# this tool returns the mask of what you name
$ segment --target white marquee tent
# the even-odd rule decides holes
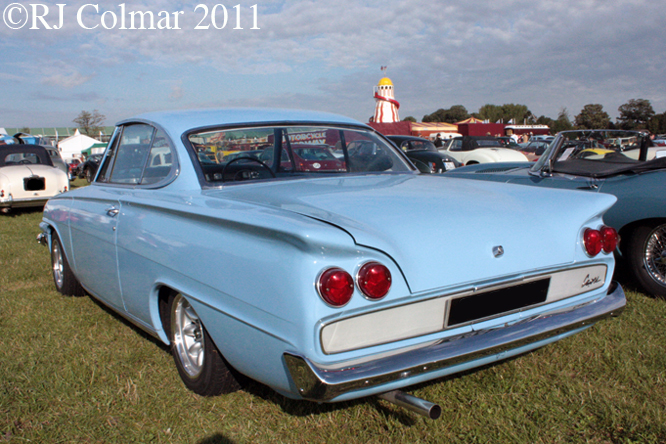
[[[99,144],[99,141],[88,136],[80,134],[81,133],[77,129],[74,135],[62,140],[58,144],[58,148],[61,153],[61,156],[66,162],[74,158],[82,159],[82,152],[95,144]]]

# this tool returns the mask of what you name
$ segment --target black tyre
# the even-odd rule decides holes
[[[240,377],[228,364],[219,352],[192,306],[181,293],[173,293],[169,297],[164,318],[166,322],[164,326],[171,343],[171,350],[178,372],[186,387],[192,391],[202,396],[215,396],[236,391],[241,388]]]
[[[644,292],[660,298],[666,298],[666,225],[663,221],[655,224],[640,225],[630,232],[625,245],[624,254],[631,275]]]
[[[53,275],[54,281],[57,291],[64,295],[71,296],[81,296],[85,295],[85,291],[73,273],[69,265],[63,250],[61,241],[55,231],[52,236],[51,249],[51,258]]]
[[[89,168],[88,167],[85,171],[85,177],[88,183],[91,183],[93,180],[94,179],[94,175],[91,169]]]

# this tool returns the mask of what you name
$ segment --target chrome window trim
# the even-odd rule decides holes
[[[117,138],[120,138],[125,127],[134,124],[141,124],[148,125],[154,128],[153,139],[157,133],[161,131],[168,140],[170,146],[172,157],[172,165],[168,175],[161,180],[157,182],[149,184],[128,184],[109,182],[97,182],[99,172],[102,168],[102,162],[100,162],[100,166],[96,172],[95,179],[91,184],[97,186],[130,189],[157,189],[165,187],[174,181],[178,176],[180,172],[180,165],[178,151],[172,139],[162,126],[153,122],[140,119],[135,120],[128,120],[118,123],[103,155],[103,160],[106,160],[108,151]],[[112,153],[113,158],[107,161],[115,163],[117,150]],[[147,163],[150,157],[150,154],[154,140],[151,140],[151,145],[148,154]],[[141,179],[143,179],[143,175],[145,171],[146,165],[145,164]],[[108,167],[113,169],[113,163]]]

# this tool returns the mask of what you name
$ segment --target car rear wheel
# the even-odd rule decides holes
[[[61,241],[54,231],[51,246],[51,255],[52,269],[54,281],[57,291],[68,296],[81,296],[85,295],[85,291],[73,273],[69,265],[63,250]]]
[[[626,245],[626,254],[630,272],[643,291],[660,298],[666,298],[666,223],[660,222],[659,223],[639,226],[630,233]]]
[[[180,376],[187,388],[202,396],[214,396],[232,392],[242,388],[239,382],[240,376],[226,362],[213,342],[194,309],[183,295],[179,293],[175,293],[169,296],[168,308],[169,318],[166,324],[171,345],[171,351]]]
[[[89,167],[85,172],[85,176],[88,183],[90,183],[92,182],[94,177],[93,174],[93,173]]]

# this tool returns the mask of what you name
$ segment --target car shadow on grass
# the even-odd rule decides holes
[[[404,426],[410,427],[421,424],[425,418],[415,413],[374,396],[370,396],[353,400],[333,403],[319,403],[303,400],[296,400],[284,397],[267,386],[249,379],[243,390],[248,393],[279,406],[287,414],[301,417],[334,413],[340,411],[351,409],[363,404],[370,405],[384,418],[391,418],[399,422]],[[439,384],[444,384],[493,367],[507,363],[539,350],[535,349],[512,357],[454,374],[406,387],[403,391],[411,393]],[[451,401],[442,399],[427,399],[427,401],[439,404]]]
[[[160,340],[145,331],[129,321],[112,309],[108,307],[93,296],[86,292],[91,301],[97,305],[101,309],[112,317],[131,329],[141,337],[149,341],[170,355],[170,348]]]
[[[320,403],[304,400],[294,400],[281,395],[268,386],[246,377],[242,377],[241,384],[244,392],[278,406],[287,414],[300,417],[333,413],[349,409],[364,404],[370,404],[384,417],[393,417],[404,425],[409,426],[417,424],[418,415],[373,396],[353,400],[334,403]],[[130,322],[115,311],[102,303],[92,296],[87,296],[102,310],[120,322],[125,326],[130,328],[140,336],[158,347],[166,354],[171,355],[170,348],[161,341]],[[225,444],[234,442],[223,435],[217,434],[206,438],[197,444]],[[430,382],[410,387],[411,389],[428,386]],[[438,379],[431,383],[438,383],[444,379]]]
[[[353,400],[331,403],[317,403],[312,401],[291,399],[281,395],[266,385],[241,375],[240,383],[244,392],[280,407],[282,411],[289,415],[301,417],[324,415],[355,408],[360,405],[371,405],[383,418],[392,418],[405,426],[410,427],[420,424],[423,419],[418,414],[374,396],[370,396]],[[479,367],[407,387],[403,391],[411,393],[434,385],[446,383],[514,360],[534,352],[533,350]],[[161,341],[135,325],[93,297],[89,296],[92,301],[104,311],[130,328],[143,338],[151,342],[167,354],[171,355],[170,348]],[[216,434],[202,440],[197,444],[233,444],[233,441],[221,434]],[[427,401],[438,403],[445,400],[429,399]]]
[[[2,208],[0,211],[0,217],[19,217],[26,214],[42,213],[44,208],[40,206],[38,207],[12,208]]]
[[[197,442],[197,444],[234,444],[237,442],[219,433],[215,433],[215,434],[203,439],[203,440]]]

